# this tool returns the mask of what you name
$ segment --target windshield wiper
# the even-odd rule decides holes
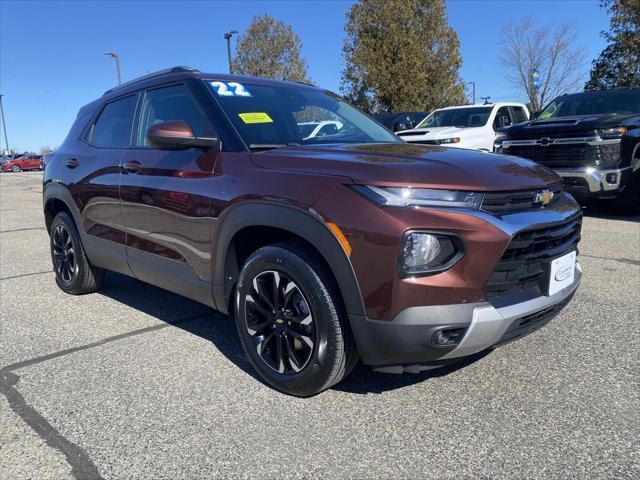
[[[286,147],[289,146],[299,146],[299,144],[297,143],[289,142],[291,143],[275,144],[267,144],[269,143],[261,144],[250,144],[249,146],[250,150],[268,150]]]

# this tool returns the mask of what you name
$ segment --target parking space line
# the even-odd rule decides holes
[[[86,350],[113,342],[119,340],[162,329],[171,326],[176,326],[211,315],[211,312],[205,312],[174,321],[164,322],[163,323],[116,335],[91,343],[77,347],[73,347],[49,354],[18,362],[3,367],[1,371],[12,371],[29,366],[37,364],[73,353]]]
[[[36,230],[46,230],[46,228],[44,227],[32,227],[30,228],[21,228],[17,229],[7,230],[0,231],[0,235],[2,233],[8,233],[25,231]]]
[[[44,274],[51,273],[54,271],[52,270],[46,270],[48,271],[44,271],[29,273],[12,276],[4,277],[0,277],[0,281],[13,279],[25,277],[29,276],[40,275]]]
[[[83,449],[60,434],[47,420],[28,404],[18,390],[14,387],[19,380],[19,376],[5,369],[0,369],[0,392],[7,398],[10,408],[41,438],[51,447],[63,453],[71,469],[72,475],[77,479],[102,479],[97,467]]]
[[[614,261],[627,264],[638,266],[640,266],[640,260],[636,260],[623,258],[611,258],[585,254],[581,253],[580,256],[583,257],[598,259]]]

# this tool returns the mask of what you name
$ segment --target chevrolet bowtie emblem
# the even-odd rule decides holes
[[[549,190],[544,190],[542,191],[537,193],[534,200],[534,203],[539,204],[544,206],[549,204],[552,200],[554,196],[554,192],[553,192]]]

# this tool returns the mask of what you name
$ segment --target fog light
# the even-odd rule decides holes
[[[432,335],[432,345],[439,347],[449,347],[458,345],[461,340],[466,329],[464,328],[447,328],[439,330]]]
[[[617,182],[617,173],[610,173],[606,175],[606,179],[607,183],[612,184],[618,183]]]
[[[447,332],[441,330],[441,331],[436,332],[433,336],[433,341],[436,345],[443,346],[447,345],[450,341],[450,337]]]
[[[450,267],[462,256],[462,244],[458,238],[450,235],[427,232],[407,232],[404,237],[402,242],[399,262],[400,272],[401,276],[410,276],[418,274],[426,274],[441,271]]]

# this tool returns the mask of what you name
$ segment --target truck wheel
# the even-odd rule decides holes
[[[66,293],[77,295],[91,293],[99,289],[102,283],[105,270],[92,266],[89,262],[85,254],[79,234],[71,217],[65,212],[61,212],[53,220],[50,233],[50,239],[51,253],[54,271],[56,275],[56,284]]]
[[[235,316],[238,333],[245,352],[254,368],[269,385],[282,392],[301,397],[314,395],[336,384],[345,377],[357,362],[357,351],[344,313],[332,281],[325,268],[302,247],[295,244],[282,243],[261,248],[251,255],[242,268],[236,289]]]
[[[12,165],[11,167],[11,171],[16,172],[20,172],[22,170],[20,166],[18,165]]]

